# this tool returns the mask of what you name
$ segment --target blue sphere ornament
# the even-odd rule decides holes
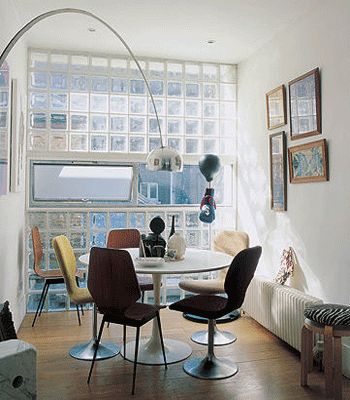
[[[199,161],[199,168],[201,172],[207,181],[207,182],[211,182],[219,171],[221,166],[220,160],[218,156],[213,154],[205,154],[207,155],[203,155]]]

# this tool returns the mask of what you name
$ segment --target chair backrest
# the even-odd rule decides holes
[[[52,241],[53,246],[57,260],[66,284],[68,294],[71,298],[79,289],[76,280],[76,272],[77,268],[75,255],[72,247],[67,237],[63,235],[60,235],[53,238]]]
[[[90,252],[88,280],[88,288],[99,310],[103,312],[110,309],[114,311],[121,311],[121,312],[136,302],[140,298],[141,294],[131,255],[127,251],[123,250],[101,248],[97,247],[93,247]]]
[[[140,243],[140,232],[136,229],[114,229],[109,231],[107,241],[107,248],[117,249],[130,248],[138,248]]]
[[[34,257],[34,263],[33,268],[35,273],[40,276],[42,271],[41,264],[43,256],[43,251],[39,228],[36,226],[32,228],[31,233],[32,237],[32,241]]]
[[[225,253],[235,257],[240,251],[249,247],[249,237],[247,233],[237,231],[225,230],[219,232],[215,237],[213,243],[213,250]],[[225,280],[228,269],[223,269],[219,271],[218,277],[221,281]]]
[[[246,291],[254,275],[261,255],[262,249],[259,245],[251,248],[245,249],[238,253],[233,260],[226,276],[224,287],[228,297],[227,309],[231,310],[239,308],[243,303]]]

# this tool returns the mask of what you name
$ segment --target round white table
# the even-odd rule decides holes
[[[139,254],[139,249],[127,249],[131,255],[134,263],[136,273],[148,274],[152,274],[154,289],[154,300],[156,305],[160,305],[160,297],[161,281],[162,275],[169,274],[189,274],[212,271],[222,269],[228,267],[232,261],[232,256],[219,252],[197,249],[187,248],[184,260],[177,261],[166,261],[162,266],[141,266],[136,260]],[[164,364],[157,322],[153,319],[152,334],[149,339],[143,339],[140,341],[138,362],[142,364],[155,365],[159,365]],[[181,341],[170,339],[164,339],[167,363],[174,363],[185,359],[191,355],[192,351],[191,347],[187,344]],[[126,355],[123,348],[121,352],[124,358],[133,361],[134,357],[135,340],[126,344]],[[79,261],[84,264],[88,265],[89,261],[89,254],[85,254],[79,257]]]

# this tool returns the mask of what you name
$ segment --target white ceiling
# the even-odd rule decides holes
[[[43,12],[59,8],[80,8],[94,13],[114,27],[125,39],[137,56],[142,56],[236,63],[240,62],[267,42],[280,31],[286,29],[314,7],[320,4],[320,0],[112,0],[12,0],[22,25]],[[112,34],[91,18],[79,15],[58,15],[41,22],[30,30],[26,35],[28,46],[110,53],[125,53]],[[97,28],[95,33],[88,32],[87,27]],[[213,45],[205,42],[209,39],[217,40]]]

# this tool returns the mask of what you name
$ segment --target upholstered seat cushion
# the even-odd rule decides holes
[[[170,309],[195,315],[205,318],[211,319],[215,319],[221,317],[226,313],[224,310],[227,304],[227,299],[223,297],[219,296],[209,295],[197,295],[181,300],[170,305],[169,308]]]
[[[308,307],[304,310],[304,314],[305,318],[318,323],[329,326],[343,326],[350,327],[350,307],[345,305],[333,304],[322,304]]]
[[[224,280],[219,279],[201,280],[188,279],[180,282],[179,287],[184,290],[187,291],[198,294],[204,294],[213,295],[218,294],[225,293],[224,286]]]

